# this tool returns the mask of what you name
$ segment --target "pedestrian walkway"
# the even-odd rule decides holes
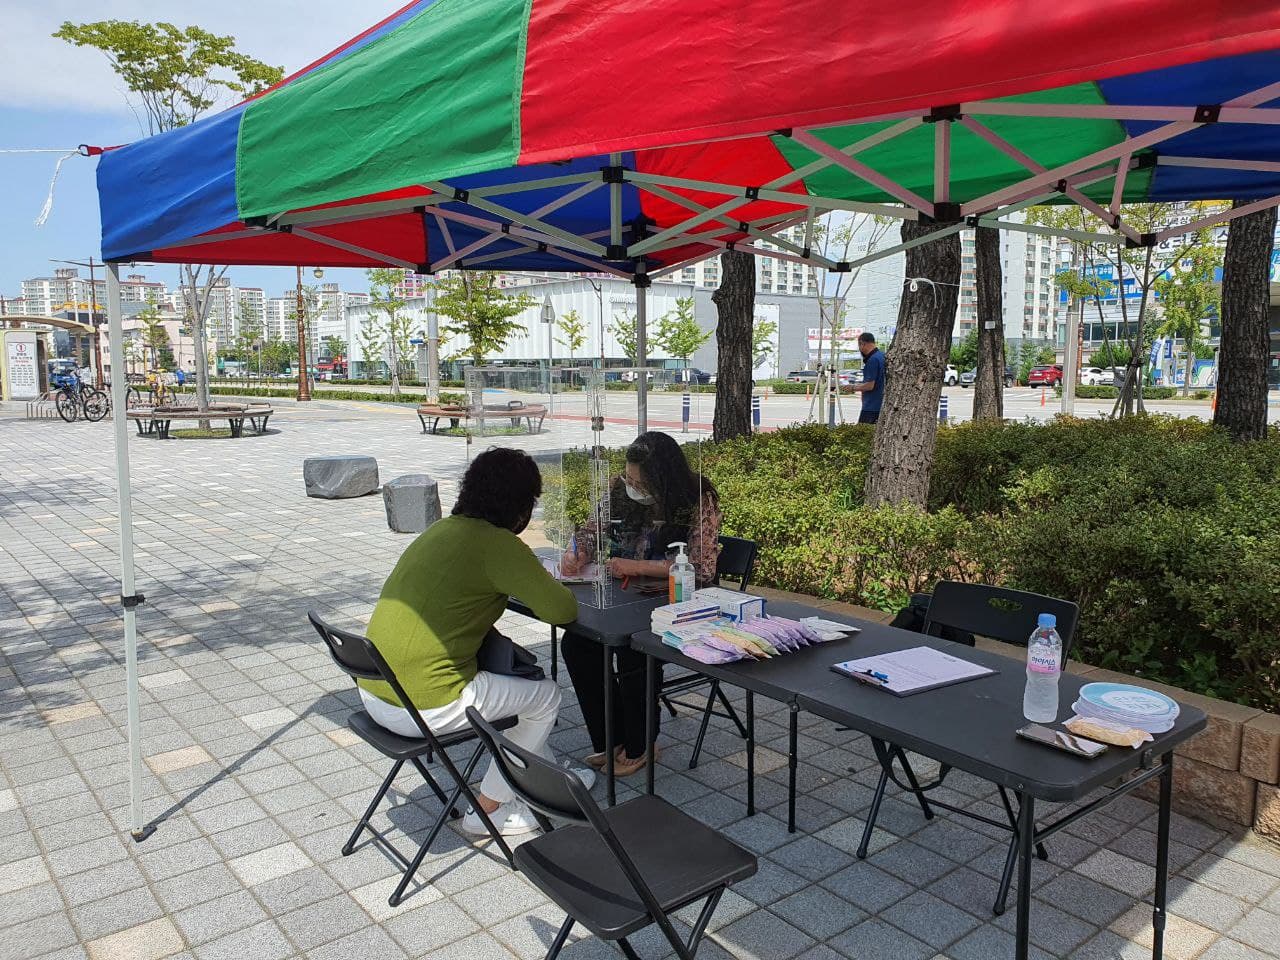
[[[270,435],[233,441],[132,441],[140,591],[148,598],[138,613],[146,806],[156,831],[141,844],[130,839],[110,424],[48,425],[0,413],[0,960],[158,960],[165,957],[254,960],[432,957],[483,960],[542,957],[562,915],[492,852],[452,831],[422,869],[419,889],[395,910],[386,904],[399,869],[370,843],[344,858],[339,850],[385,769],[384,761],[347,732],[344,717],[356,699],[304,619],[312,607],[333,623],[360,628],[408,537],[387,531],[380,498],[323,502],[304,498],[300,462],[319,452],[377,456],[384,478],[424,471],[438,478],[447,511],[467,455],[464,440],[420,435],[412,412],[317,404],[282,409]],[[1013,917],[989,912],[1005,850],[998,832],[945,814],[930,823],[893,793],[886,802],[870,860],[853,856],[877,772],[868,740],[807,716],[801,723],[799,833],[786,833],[786,715],[758,700],[758,816],[744,817],[744,746],[727,725],[713,726],[697,770],[685,769],[698,721],[689,711],[664,723],[658,792],[760,854],[760,873],[724,898],[699,957],[765,960],[861,958],[987,960],[1012,956]],[[1034,956],[1094,960],[1149,957],[1151,892],[1155,846],[1153,806],[1129,797],[1052,838],[1049,863],[1035,863]],[[1280,958],[1280,849],[1175,815],[1166,957],[1217,960]],[[437,807],[425,787],[395,798],[394,831],[421,837]],[[565,709],[551,745],[569,756],[587,752],[587,738],[567,684]],[[997,812],[990,785],[952,774],[949,799]],[[508,616],[502,629],[545,656],[547,628]],[[617,956],[588,938],[566,948],[565,958]],[[646,959],[666,954],[655,937],[634,942]],[[621,800],[643,785],[643,776],[621,783]],[[549,439],[502,439],[535,446]]]

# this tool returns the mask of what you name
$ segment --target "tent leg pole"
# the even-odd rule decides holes
[[[126,388],[119,265],[111,262],[107,267],[109,342],[111,365],[112,417],[115,441],[121,572],[121,595],[123,606],[126,670],[127,716],[130,774],[130,829],[134,840],[144,840],[153,830],[145,825],[142,803],[142,760],[140,734],[136,621],[135,608],[143,599],[136,592],[133,549],[131,497],[126,406]]]
[[[633,280],[636,290],[637,315],[636,326],[636,362],[638,369],[636,378],[637,390],[637,435],[647,432],[647,398],[648,386],[646,365],[647,367],[647,291],[652,281],[645,271],[644,263],[637,263],[637,271]]]

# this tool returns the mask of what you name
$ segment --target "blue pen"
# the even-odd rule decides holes
[[[883,682],[889,682],[889,677],[882,673],[875,671],[868,671],[869,675]]]

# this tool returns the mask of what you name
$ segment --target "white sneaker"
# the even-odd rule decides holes
[[[578,779],[582,784],[586,790],[590,791],[593,787],[597,778],[597,774],[592,769],[576,766],[567,759],[560,759],[557,764],[561,769],[567,771]]]
[[[502,836],[522,835],[537,830],[539,826],[528,807],[522,801],[512,800],[500,805],[489,817]],[[469,808],[461,822],[461,827],[464,832],[477,836],[488,836],[488,830],[484,822],[474,808]]]

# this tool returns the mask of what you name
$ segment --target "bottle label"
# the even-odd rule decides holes
[[[1028,670],[1034,673],[1053,675],[1060,673],[1057,657],[1051,649],[1040,647],[1030,649],[1028,659]]]

